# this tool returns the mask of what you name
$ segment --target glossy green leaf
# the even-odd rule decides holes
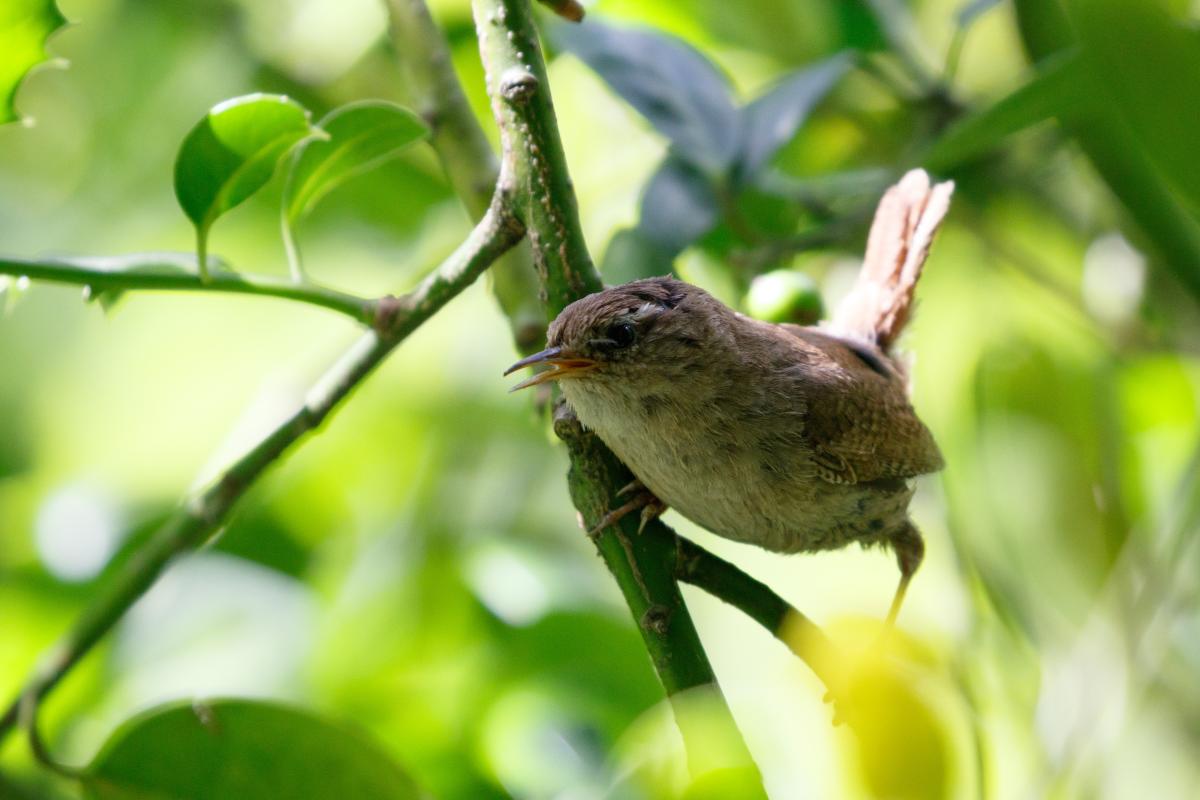
[[[703,55],[683,40],[654,31],[611,27],[590,19],[579,25],[559,25],[554,28],[554,41],[582,60],[672,142],[679,155],[706,171],[723,172],[731,165],[738,147],[739,119],[725,76]]]
[[[296,709],[269,702],[225,700],[202,704],[167,704],[131,719],[115,732],[85,772],[83,783],[88,797],[94,800],[140,800],[164,798],[194,800],[227,800],[231,798],[273,798],[293,800],[327,800],[331,798],[355,798],[359,800],[408,800],[421,796],[413,780],[376,745],[357,732]]]
[[[1081,61],[1077,53],[1070,52],[1048,58],[1029,81],[1002,99],[955,123],[932,146],[922,161],[929,168],[935,171],[946,171],[966,161],[986,154],[1003,143],[1006,138],[1048,119],[1073,115],[1088,102]]]
[[[1090,72],[1113,108],[1129,128],[1164,178],[1191,204],[1193,212],[1200,211],[1200,159],[1196,159],[1196,139],[1200,126],[1200,32],[1190,23],[1175,17],[1162,2],[1151,0],[1131,4],[1125,0],[1077,0],[1070,6]]]
[[[328,139],[309,141],[298,151],[289,171],[284,200],[286,217],[293,222],[310,212],[323,197],[345,181],[379,166],[398,155],[408,146],[426,137],[430,131],[421,119],[411,111],[393,103],[373,100],[348,104],[332,111],[317,124],[328,135]]]
[[[225,101],[215,106],[189,133],[182,144],[175,163],[174,186],[177,200],[197,230],[197,254],[201,273],[206,274],[207,235],[216,218],[250,197],[271,179],[281,158],[301,141],[318,131],[310,124],[308,111],[302,106],[285,96],[254,94]]]
[[[833,87],[848,70],[853,63],[847,54],[841,54],[788,75],[747,105],[741,110],[742,132],[739,156],[739,178],[749,180],[762,169],[782,146],[788,143],[805,122],[813,108]]]
[[[67,22],[53,0],[5,0],[0,5],[0,124],[11,122],[19,118],[14,105],[15,95],[19,85],[28,72],[47,58],[45,43],[47,38]]]
[[[666,247],[650,238],[638,228],[626,228],[617,232],[610,241],[604,254],[600,269],[606,283],[616,285],[643,278],[671,274],[673,269],[673,262],[678,251]]]

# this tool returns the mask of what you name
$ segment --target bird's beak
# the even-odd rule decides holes
[[[521,368],[539,364],[547,364],[552,368],[538,372],[514,386],[508,391],[513,392],[549,381],[557,380],[566,377],[575,377],[590,371],[598,365],[594,360],[577,356],[560,347],[549,347],[549,348],[520,360],[508,368],[504,374],[506,376]]]

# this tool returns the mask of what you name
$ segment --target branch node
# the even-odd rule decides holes
[[[371,323],[372,327],[380,336],[385,337],[395,328],[397,321],[407,309],[403,300],[392,295],[387,295],[376,301],[373,316]]]
[[[521,67],[514,66],[507,69],[502,73],[499,86],[502,96],[512,104],[526,104],[539,87],[539,81],[533,73]]]
[[[556,436],[564,442],[575,442],[582,438],[584,434],[583,428],[572,408],[564,401],[560,399],[555,406],[553,414],[553,429]]]
[[[669,630],[673,611],[666,606],[659,604],[653,604],[646,609],[640,621],[641,628],[660,636],[665,636]]]

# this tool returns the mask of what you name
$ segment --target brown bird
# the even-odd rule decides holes
[[[883,196],[870,231],[864,263],[855,286],[827,327],[763,323],[735,312],[699,288],[669,277],[640,280],[588,296],[566,307],[549,328],[547,349],[515,363],[505,374],[529,365],[550,365],[513,389],[556,380],[574,411],[632,471],[645,490],[602,520],[599,528],[642,506],[643,522],[669,506],[717,535],[786,553],[837,549],[853,542],[891,546],[896,554],[902,576],[886,620],[892,624],[924,552],[923,540],[907,514],[913,477],[938,470],[944,464],[934,440],[909,403],[904,366],[893,356],[893,346],[911,314],[915,286],[935,233],[948,209],[953,183],[931,184],[925,171],[913,170]]]

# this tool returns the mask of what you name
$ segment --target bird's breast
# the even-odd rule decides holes
[[[783,414],[764,417],[743,414],[718,398],[650,391],[609,397],[564,380],[563,392],[582,423],[595,432],[653,493],[679,513],[717,535],[778,551],[791,552],[839,547],[853,539],[867,501],[862,490],[831,485],[815,477],[810,454],[803,445],[801,416]],[[890,506],[874,515],[889,518],[895,514]],[[908,498],[898,505],[901,516]]]

